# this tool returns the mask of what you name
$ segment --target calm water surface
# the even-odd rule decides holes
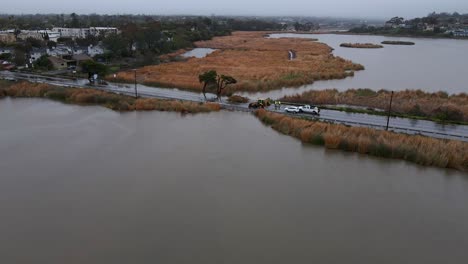
[[[192,57],[201,58],[205,57],[209,54],[215,51],[215,49],[207,48],[196,48],[194,49],[189,51],[181,55],[184,57]]]
[[[329,34],[272,34],[272,38],[285,37],[310,38],[317,38],[319,42],[325,43],[335,49],[333,54],[366,66],[366,70],[357,72],[355,76],[340,80],[318,81],[311,85],[303,86],[299,88],[287,88],[266,93],[250,94],[250,97],[267,98],[265,97],[278,98],[285,95],[289,95],[314,89],[320,89],[335,88],[341,90],[353,88],[368,88],[376,90],[383,89],[394,90],[419,89],[430,92],[443,90],[452,93],[468,92],[468,75],[466,69],[468,58],[468,40],[413,38],[401,38],[378,36],[343,35]],[[379,44],[385,40],[398,40],[416,42],[415,46],[384,45],[383,49],[362,49],[344,48],[339,46],[343,42],[360,43],[374,43]]]
[[[378,159],[303,145],[298,140],[282,135],[264,126],[250,114],[225,112],[192,116],[155,112],[121,114],[98,107],[82,107],[35,99],[2,99],[0,106],[0,263],[179,263],[466,263],[468,256],[468,176],[459,172],[421,167],[400,161]]]

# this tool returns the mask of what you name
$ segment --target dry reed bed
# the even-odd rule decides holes
[[[415,43],[414,42],[404,41],[383,41],[380,43],[388,45],[415,45]]]
[[[339,45],[341,46],[339,47],[351,48],[355,48],[370,49],[374,49],[383,48],[384,46],[376,44],[370,43],[343,43]]]
[[[67,88],[59,87],[46,84],[37,84],[25,82],[21,82],[7,87],[0,88],[0,97],[6,96],[15,97],[31,97],[46,98],[68,103],[84,105],[100,105],[116,111],[147,111],[151,110],[166,111],[171,111],[183,113],[196,113],[218,111],[220,110],[220,105],[215,103],[199,103],[171,100],[166,100],[151,98],[142,98],[136,99],[130,96],[120,95],[95,89]]]
[[[248,103],[249,101],[249,99],[248,98],[237,95],[233,95],[229,97],[228,98],[228,102],[233,103],[240,104],[244,103]]]
[[[468,171],[468,143],[459,141],[436,139],[422,136],[401,134],[367,128],[357,127],[349,127],[342,125],[332,124],[316,121],[307,120],[289,117],[285,115],[269,112],[262,109],[255,112],[256,116],[265,124],[282,133],[288,135],[298,138],[303,142],[319,145],[323,145],[327,148],[332,149],[338,149],[386,158],[401,159],[422,165],[456,169],[462,171]]]
[[[453,95],[449,95],[444,92],[429,93],[418,90],[395,91],[392,106],[392,111],[399,114],[426,117],[449,121],[468,121],[468,94],[464,93]],[[335,89],[327,89],[329,90],[309,91],[299,95],[287,96],[280,100],[287,102],[329,105],[341,105],[341,104],[374,108],[385,110],[388,109],[391,93],[385,90],[375,91],[368,89],[352,89],[342,92]]]
[[[232,36],[216,37],[212,40],[195,43],[197,47],[214,48],[218,50],[203,58],[191,58],[182,62],[175,62],[145,67],[138,69],[138,75],[144,84],[165,87],[175,87],[200,92],[201,86],[198,81],[198,75],[209,70],[215,70],[220,73],[232,76],[238,80],[237,84],[227,88],[225,92],[230,94],[234,91],[264,91],[281,88],[287,86],[297,86],[310,83],[316,80],[331,79],[338,79],[353,75],[354,71],[363,70],[363,66],[332,55],[331,48],[324,44],[304,39],[285,38],[279,39],[270,39],[264,38],[264,32],[235,32]],[[132,71],[118,73],[116,81],[131,82],[135,78]],[[288,50],[294,50],[297,56],[295,60],[289,61]]]

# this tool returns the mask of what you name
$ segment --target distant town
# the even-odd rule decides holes
[[[364,24],[359,27],[352,28],[349,32],[358,33],[366,33],[384,35],[397,35],[420,36],[435,37],[458,38],[468,38],[468,14],[462,15],[456,12],[452,13],[432,13],[425,17],[406,20],[405,18],[396,16],[385,22],[385,24],[381,26],[377,26]]]
[[[431,13],[426,17],[407,20],[401,17],[393,17],[387,21],[371,20],[294,17],[204,17],[188,16],[86,15],[78,15],[74,13],[69,15],[0,15],[0,69],[6,70],[17,69],[74,75],[96,74],[104,75],[124,69],[160,63],[175,58],[166,55],[181,49],[191,49],[195,41],[208,40],[215,36],[225,36],[234,31],[276,31],[299,32],[331,32],[369,34],[425,36],[429,37],[468,38],[468,14]]]

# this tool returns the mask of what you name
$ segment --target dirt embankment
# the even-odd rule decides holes
[[[194,43],[197,47],[219,49],[204,58],[190,58],[185,61],[168,63],[145,67],[138,69],[139,78],[144,84],[165,87],[175,87],[200,92],[202,87],[198,81],[198,75],[209,70],[215,70],[219,73],[232,76],[238,80],[237,84],[227,88],[225,92],[242,91],[264,91],[282,88],[288,86],[298,86],[314,82],[315,80],[338,79],[353,75],[356,70],[364,70],[363,66],[333,55],[330,47],[324,44],[305,39],[287,38],[273,39],[265,38],[265,32],[235,32],[232,36],[216,37],[212,40]],[[116,80],[130,82],[134,80],[134,72],[119,72]],[[297,58],[289,61],[289,50],[295,50]]]

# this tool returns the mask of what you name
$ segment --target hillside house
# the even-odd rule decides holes
[[[0,42],[7,43],[7,44],[14,43],[16,40],[16,38],[14,34],[8,33],[0,33]]]
[[[55,69],[59,70],[63,70],[75,65],[76,65],[76,62],[71,60],[68,60],[57,57],[51,56],[52,57],[48,57],[49,61],[51,62]]]

